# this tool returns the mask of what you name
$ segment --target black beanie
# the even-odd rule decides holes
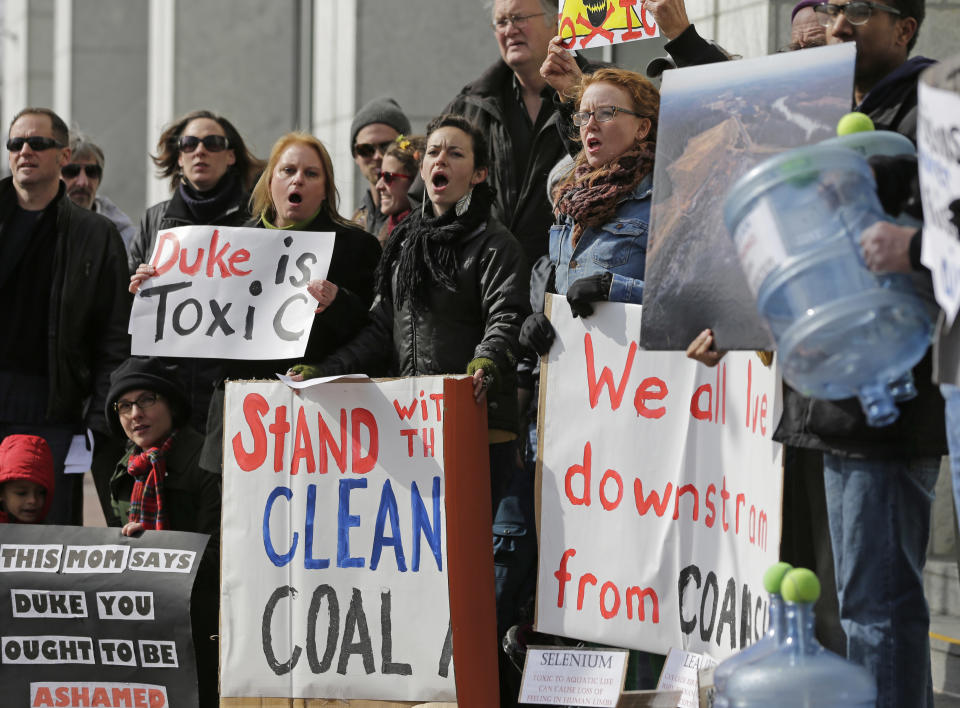
[[[382,123],[388,125],[404,135],[410,135],[411,127],[409,120],[397,102],[391,97],[380,97],[369,102],[359,110],[351,124],[351,141],[350,146],[352,152],[358,132],[365,126],[376,123]]]
[[[110,378],[110,387],[105,406],[105,416],[110,431],[121,439],[126,437],[114,405],[125,392],[138,389],[153,391],[161,395],[170,402],[175,425],[189,419],[191,411],[190,403],[179,376],[177,365],[156,357],[131,357],[115,369]]]

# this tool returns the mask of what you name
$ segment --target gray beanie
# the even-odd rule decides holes
[[[402,110],[397,101],[389,97],[379,97],[369,102],[359,110],[351,124],[351,152],[356,140],[356,136],[363,127],[375,123],[383,123],[393,128],[403,135],[410,135],[411,127],[409,120]]]

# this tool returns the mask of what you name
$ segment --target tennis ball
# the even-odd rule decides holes
[[[781,591],[781,585],[784,575],[794,568],[787,562],[778,562],[770,567],[763,576],[763,583],[765,590],[769,593],[779,594]]]
[[[784,600],[793,603],[813,603],[820,597],[820,584],[816,575],[810,570],[803,568],[796,568],[786,573],[782,579],[780,591]]]
[[[843,116],[839,121],[837,125],[837,135],[842,136],[859,132],[867,132],[875,130],[874,124],[870,117],[860,112],[851,112]]]

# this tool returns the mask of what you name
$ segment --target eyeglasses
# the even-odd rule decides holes
[[[155,405],[161,397],[158,393],[145,393],[134,401],[130,401],[122,399],[117,401],[112,405],[120,416],[127,417],[132,416],[132,410],[134,405],[138,406],[141,410],[145,410]]]
[[[393,139],[380,143],[369,143],[355,144],[353,148],[353,155],[366,159],[373,157],[378,150],[382,156],[394,141]]]
[[[378,177],[383,180],[386,185],[391,185],[396,180],[408,180],[412,179],[411,176],[405,174],[393,172],[383,171],[381,170]]]
[[[865,25],[872,15],[873,10],[881,10],[901,17],[902,11],[883,4],[861,0],[855,0],[844,4],[836,4],[824,3],[814,6],[819,24],[824,27],[828,27],[836,23],[841,13],[851,25]]]
[[[53,148],[61,148],[65,146],[53,138],[37,136],[23,137],[9,138],[6,144],[6,148],[11,153],[20,152],[25,144],[29,145],[30,149],[36,152],[44,151]]]
[[[542,12],[540,13],[525,15],[508,15],[497,19],[490,25],[496,32],[506,32],[510,23],[519,30],[523,30],[527,25],[530,18],[543,16],[546,14]]]
[[[102,167],[97,164],[81,164],[71,163],[61,167],[61,173],[64,178],[69,179],[73,179],[78,176],[82,169],[85,173],[87,178],[91,180],[97,179],[98,181],[102,176]]]
[[[608,122],[614,119],[617,113],[623,113],[639,117],[645,117],[640,114],[624,108],[616,106],[603,106],[593,111],[583,111],[577,112],[572,115],[572,120],[575,126],[582,126],[587,124],[593,116],[598,123]]]
[[[184,135],[180,137],[178,143],[179,150],[184,153],[191,153],[196,150],[200,143],[210,152],[220,152],[228,148],[229,143],[226,137],[220,135],[213,134],[202,137]]]

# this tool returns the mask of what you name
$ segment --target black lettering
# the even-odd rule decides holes
[[[730,577],[726,585],[718,623],[716,641],[718,647],[720,644],[724,625],[728,626],[730,638],[730,649],[736,649],[736,587],[734,579]]]
[[[317,263],[317,258],[313,253],[305,252],[299,256],[296,262],[296,266],[300,271],[301,277],[298,279],[293,276],[288,277],[290,284],[296,287],[305,287],[310,280],[311,270],[306,264],[308,262],[313,263]]]
[[[155,341],[159,341],[163,338],[167,301],[167,294],[186,288],[191,287],[192,283],[188,282],[175,283],[147,288],[141,288],[139,291],[139,296],[144,298],[151,297],[156,294],[160,296],[157,308],[157,313],[155,333]]]
[[[362,597],[359,589],[353,588],[350,606],[346,616],[340,655],[337,672],[345,676],[349,659],[354,654],[361,654],[363,661],[364,669],[367,674],[373,673],[375,669],[372,646],[362,602]],[[355,633],[360,635],[358,641],[353,641]]]
[[[205,333],[206,336],[211,337],[218,326],[228,337],[236,331],[227,323],[226,314],[232,306],[232,303],[227,303],[225,307],[221,308],[218,302],[214,299],[210,299],[209,303],[212,315],[214,319]]]
[[[700,637],[705,642],[709,642],[712,635],[717,616],[717,609],[719,601],[719,590],[717,578],[714,572],[710,571],[706,577],[700,607]],[[706,624],[705,611],[708,595],[712,588],[713,600],[709,625]]]
[[[385,675],[391,674],[407,676],[412,674],[411,664],[392,661],[392,630],[391,607],[391,591],[381,592],[381,622],[382,644],[381,659],[382,657],[381,673]]]
[[[273,327],[276,334],[279,338],[285,341],[295,341],[303,335],[303,329],[295,332],[285,329],[282,323],[282,319],[285,312],[289,305],[298,300],[307,303],[308,301],[307,297],[301,293],[297,293],[285,300],[278,309],[273,319]]]
[[[282,663],[278,661],[272,647],[271,625],[273,613],[277,603],[285,597],[289,596],[295,598],[297,593],[296,589],[291,586],[281,586],[274,591],[267,602],[264,611],[262,625],[262,648],[268,665],[276,675],[282,675],[290,672],[296,664],[301,653],[301,646],[295,646],[290,659]]]
[[[695,565],[689,565],[681,570],[678,582],[679,608],[679,615],[681,630],[684,634],[691,634],[695,628],[697,623],[697,618],[686,619],[683,614],[685,594],[687,590],[688,583],[692,578],[698,590],[701,586],[701,574],[699,568]]]
[[[173,312],[172,325],[176,333],[181,336],[189,335],[200,326],[202,319],[202,307],[197,299],[189,298],[175,307]],[[183,312],[187,306],[192,306],[195,310],[196,320],[194,324],[188,327],[184,327],[181,322]]]
[[[312,672],[316,674],[323,673],[329,670],[336,648],[337,640],[339,636],[339,603],[334,589],[330,585],[324,584],[317,587],[313,594],[308,612],[307,631],[307,657]],[[328,612],[328,624],[326,646],[322,659],[318,659],[317,654],[316,624],[321,605],[325,596],[327,600]]]

